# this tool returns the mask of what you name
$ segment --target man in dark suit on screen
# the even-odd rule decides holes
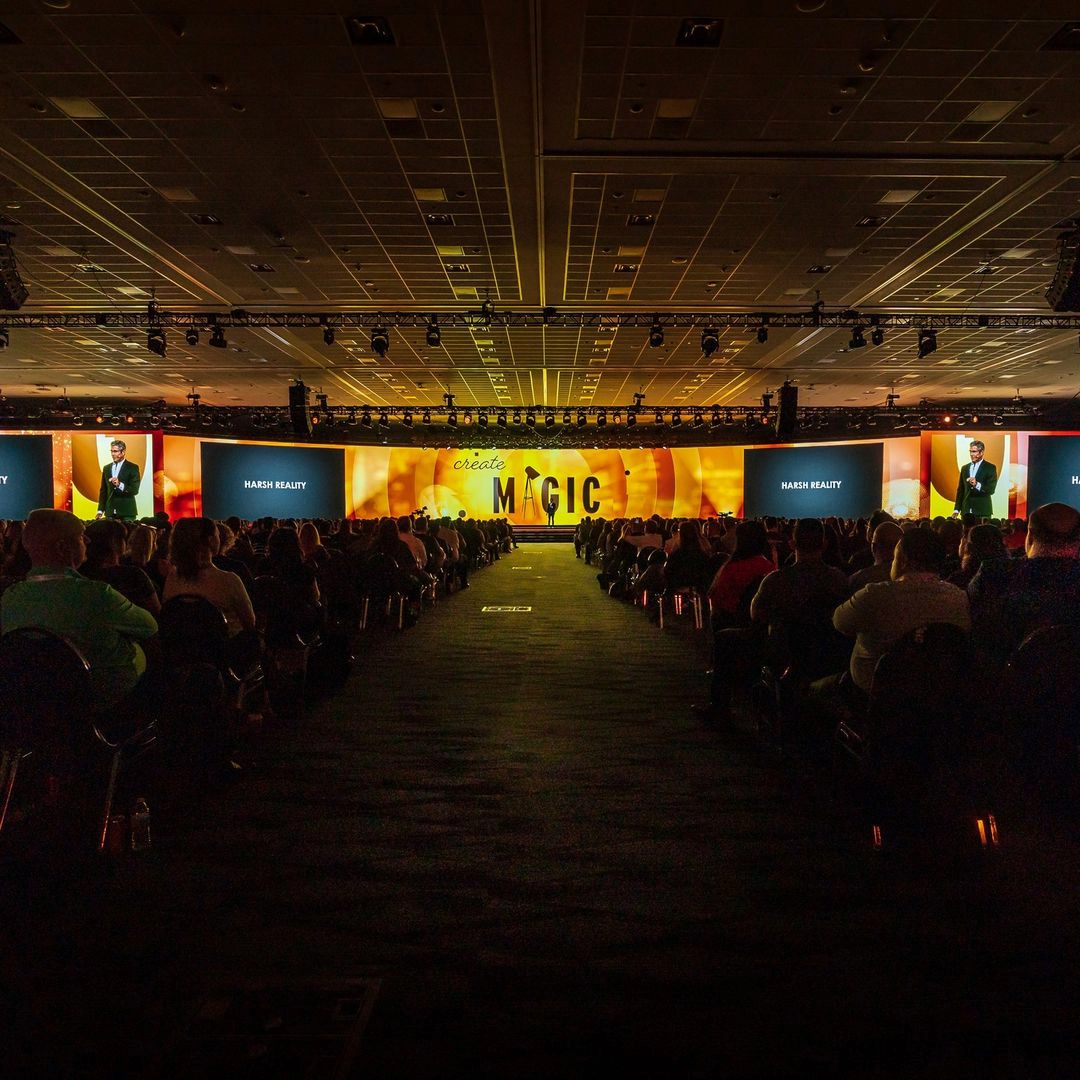
[[[103,517],[134,521],[137,515],[136,500],[141,479],[139,467],[126,459],[126,444],[120,440],[114,440],[110,447],[112,462],[103,467],[97,514],[98,519]]]
[[[993,517],[992,497],[996,489],[998,474],[997,467],[984,459],[985,447],[983,442],[974,439],[969,446],[971,465],[961,467],[954,509],[954,516],[960,515],[967,521],[974,523],[979,519]]]

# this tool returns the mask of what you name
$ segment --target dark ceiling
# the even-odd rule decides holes
[[[20,313],[144,311],[152,295],[168,311],[458,312],[490,299],[499,310],[634,313],[804,311],[819,297],[830,311],[1044,313],[1061,233],[1080,211],[1080,27],[1074,2],[733,0],[673,12],[669,0],[507,0],[373,5],[102,0],[7,0],[0,14],[0,203],[30,298]],[[649,406],[741,406],[792,379],[804,405],[873,405],[895,389],[903,402],[1072,397],[1080,358],[1075,332],[1034,329],[939,331],[937,352],[918,358],[914,331],[891,331],[881,346],[849,351],[846,328],[772,329],[765,344],[741,327],[722,331],[716,352],[703,356],[698,328],[671,329],[656,349],[641,328],[447,328],[433,349],[421,329],[392,330],[386,358],[373,353],[367,332],[339,332],[330,346],[316,329],[230,329],[227,349],[191,346],[170,330],[165,358],[147,352],[145,332],[107,328],[35,330],[13,327],[0,360],[0,385],[7,394],[182,401],[193,388],[213,405],[283,404],[297,376],[337,405],[436,405],[449,390],[460,405],[625,406],[640,391]]]

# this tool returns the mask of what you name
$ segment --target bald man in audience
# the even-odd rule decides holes
[[[85,561],[86,545],[83,522],[66,510],[38,509],[30,513],[22,539],[33,565],[25,581],[7,589],[0,600],[0,627],[3,633],[22,627],[39,627],[71,639],[90,663],[95,711],[107,711],[129,695],[146,669],[146,656],[138,643],[157,633],[157,622],[147,610],[136,606],[104,582],[85,578],[75,570]]]
[[[904,535],[901,527],[892,520],[878,524],[872,535],[871,550],[873,561],[871,565],[852,574],[848,579],[853,593],[868,584],[890,580],[893,561],[896,546]]]
[[[1015,648],[1034,630],[1050,624],[1080,624],[1080,512],[1064,503],[1050,503],[1038,508],[1029,518],[1025,543],[1025,558],[986,559],[968,586],[974,625],[974,637],[977,648],[987,656],[1004,662]]]

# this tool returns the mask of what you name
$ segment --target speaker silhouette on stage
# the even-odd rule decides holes
[[[535,498],[532,485],[533,480],[540,476],[540,472],[531,466],[526,466],[525,470],[526,478],[522,503],[522,512],[524,513],[527,506],[531,503],[535,512]]]

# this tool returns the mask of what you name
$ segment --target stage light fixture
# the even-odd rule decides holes
[[[382,327],[378,327],[372,330],[370,341],[371,347],[376,356],[385,357],[389,348],[389,334],[387,329]]]
[[[227,342],[223,326],[215,325],[212,330],[209,341],[209,345],[216,348],[223,349],[227,347]]]
[[[773,392],[767,391],[761,395],[761,406],[764,413],[768,414],[772,408]]]
[[[402,424],[406,427],[411,427],[413,424],[413,416],[411,411],[406,410],[402,415]]]
[[[948,425],[952,424],[952,416],[948,414],[944,414],[941,419],[943,424]]]
[[[714,428],[720,426],[721,420],[720,412],[718,408],[713,408],[711,416],[711,424]]]
[[[921,360],[936,351],[937,347],[936,332],[931,329],[920,329],[918,333],[918,356]]]
[[[705,328],[701,334],[701,351],[704,357],[709,358],[716,352],[719,347],[719,332],[714,328]]]
[[[335,329],[329,325],[323,328],[323,341],[326,346],[332,346],[335,341]]]
[[[735,422],[733,410],[728,409],[725,413],[724,422],[724,426],[731,427]]]
[[[671,419],[671,426],[676,427],[682,425],[682,419],[680,410],[676,409],[672,414]]]
[[[692,422],[692,426],[696,428],[700,428],[704,423],[704,419],[700,412],[695,412],[694,417]]]
[[[1000,427],[1004,425],[1005,421],[1004,416],[999,414],[994,416],[993,421],[994,426]]]
[[[758,328],[756,336],[759,344],[763,344],[767,343],[769,334],[767,324],[763,323]]]
[[[388,414],[386,410],[381,410],[378,422],[380,427],[388,427],[390,422]]]
[[[607,423],[607,415],[605,410],[602,409],[598,411],[596,418],[596,424],[598,428],[604,428]]]
[[[363,427],[371,427],[371,418],[370,411],[365,408],[361,412],[360,422]]]
[[[431,418],[431,414],[429,410],[425,409],[422,415],[422,423],[425,425],[430,425],[432,421]]]
[[[864,334],[864,328],[860,325],[853,326],[851,337],[849,341],[849,349],[855,350],[865,347],[866,341]]]
[[[636,426],[637,421],[636,412],[632,410],[628,410],[626,420],[628,428]]]
[[[462,416],[462,423],[466,426],[471,426],[473,421],[473,416],[470,410],[465,410]]]
[[[659,425],[664,423],[664,414],[661,410],[656,410],[654,417],[654,423]]]
[[[622,415],[620,411],[616,409],[612,414],[612,419],[613,423],[617,426],[621,425],[623,419]]]
[[[513,414],[512,420],[515,425],[520,425],[522,421],[522,415],[520,409],[515,408]]]
[[[586,426],[587,422],[587,415],[584,409],[579,409],[576,418],[576,423],[579,428]]]
[[[526,414],[526,421],[527,425],[531,427],[535,427],[536,421],[536,416],[534,411],[530,409]]]
[[[126,425],[133,425],[135,422],[135,415],[128,413],[130,414],[126,414],[124,419]]]
[[[507,423],[507,414],[505,409],[500,409],[497,418],[497,424],[501,427],[506,427]]]
[[[0,350],[5,349],[10,345],[10,339],[9,332],[6,326],[0,326]]]
[[[968,421],[966,414],[959,414],[955,417],[955,421],[958,427],[963,427],[967,425]]]
[[[160,327],[153,327],[148,330],[147,337],[147,350],[160,357],[164,357],[166,353],[166,338],[165,331]]]
[[[94,418],[95,422],[100,425],[104,423],[105,417],[101,413],[97,413]]]
[[[199,343],[199,334],[197,330],[193,328],[190,328],[185,331],[185,341],[189,347],[196,347]]]
[[[651,348],[658,348],[662,346],[664,342],[664,329],[658,317],[655,317],[649,332],[648,343]]]
[[[918,423],[921,428],[926,428],[930,426],[931,421],[928,415],[923,414],[918,417]]]
[[[980,415],[973,413],[971,417],[971,421],[972,425],[978,425],[980,421]]]
[[[479,426],[482,428],[487,428],[489,421],[488,415],[486,411],[480,411],[477,418]]]
[[[563,412],[562,423],[565,425],[570,425],[572,422],[572,415],[569,409],[568,409]]]
[[[555,416],[553,412],[549,411],[545,415],[545,426],[550,427],[554,426],[555,422]]]
[[[884,330],[879,326],[875,326],[871,332],[871,341],[874,346],[879,346],[883,344],[885,335],[884,334]]]
[[[432,317],[427,326],[426,331],[426,344],[430,347],[435,348],[441,346],[441,333],[437,318]]]

